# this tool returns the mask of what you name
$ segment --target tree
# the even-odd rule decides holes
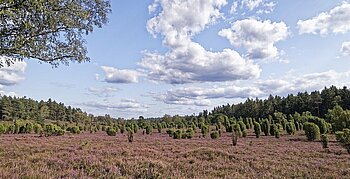
[[[94,27],[100,28],[107,23],[107,14],[111,11],[109,0],[90,0],[68,1],[63,0],[47,1],[38,1],[30,0],[24,1],[2,0],[0,8],[1,19],[0,38],[0,56],[6,57],[5,62],[8,66],[16,59],[33,58],[56,66],[60,63],[67,64],[71,61],[83,62],[84,61],[89,61],[89,57],[87,57],[87,51],[83,37],[93,31]],[[4,66],[4,62],[0,62],[0,66]]]

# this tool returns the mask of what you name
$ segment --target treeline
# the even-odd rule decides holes
[[[59,103],[50,99],[46,101],[40,100],[42,101],[38,101],[28,98],[24,97],[20,98],[18,97],[4,96],[0,96],[0,121],[30,120],[34,120],[40,122],[47,120],[59,121],[76,122],[82,122],[86,120],[91,120],[95,117],[90,114],[90,115],[83,111],[79,108],[75,108],[70,106],[66,106],[62,103]]]
[[[306,92],[300,92],[296,95],[290,94],[285,97],[278,96],[274,96],[270,95],[267,99],[252,99],[248,98],[245,102],[240,103],[231,105],[229,104],[216,107],[210,112],[206,110],[202,111],[199,116],[203,116],[205,117],[210,114],[214,115],[217,114],[224,114],[229,117],[258,118],[267,118],[272,115],[276,112],[281,112],[286,115],[293,114],[297,111],[300,115],[304,112],[308,111],[314,116],[325,118],[326,114],[327,114],[329,109],[333,109],[337,104],[344,109],[350,109],[350,91],[347,87],[339,88],[332,86],[328,88],[326,87],[321,91],[314,91],[310,93]]]

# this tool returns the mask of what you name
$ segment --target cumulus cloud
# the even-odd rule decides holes
[[[23,61],[15,61],[14,63],[9,66],[1,67],[0,70],[0,84],[3,85],[8,86],[17,84],[21,81],[24,80],[24,77],[23,77],[25,70],[27,66],[27,63]],[[0,57],[1,62],[2,61],[6,59],[4,57]]]
[[[170,1],[164,0],[155,1],[158,6],[152,5],[158,7],[162,10],[147,22],[147,30],[155,36],[159,33],[163,38],[163,44],[170,50],[164,54],[146,51],[139,65],[145,69],[148,76],[152,81],[159,81],[172,84],[180,84],[197,82],[218,81],[231,81],[239,79],[248,79],[257,78],[260,74],[260,68],[251,61],[244,59],[240,54],[233,50],[229,49],[225,49],[220,52],[214,52],[208,51],[198,43],[192,41],[193,36],[204,30],[205,28],[214,23],[223,16],[220,10],[227,3],[226,0],[191,1],[181,0],[174,0]]]
[[[263,2],[263,0],[243,0],[242,3],[243,6],[245,6],[250,10],[252,10],[260,6]]]
[[[344,42],[342,43],[341,52],[344,56],[350,56],[350,41],[346,41],[348,42]]]
[[[307,20],[299,20],[297,24],[299,29],[299,33],[302,34],[309,33],[314,34],[327,35],[328,33],[332,33],[336,34],[340,33],[342,34],[348,32],[350,29],[350,4],[347,2],[343,2],[342,4],[332,9],[328,12],[323,12],[318,15],[317,16]]]
[[[86,107],[104,110],[112,110],[123,111],[138,112],[147,111],[148,108],[147,105],[142,104],[136,101],[137,100],[130,101],[132,100],[126,101],[120,100],[122,101],[116,102],[107,102],[109,101],[101,102],[91,101],[82,103],[82,105]]]
[[[154,98],[167,104],[190,105],[203,106],[211,105],[211,100],[220,99],[236,99],[253,98],[257,97],[262,98],[266,97],[270,94],[275,95],[281,95],[294,94],[298,92],[319,90],[326,86],[334,85],[338,86],[349,85],[348,81],[350,76],[350,71],[346,72],[336,72],[331,70],[331,71],[317,73],[303,74],[305,75],[287,74],[278,78],[260,80],[256,82],[239,84],[224,84],[220,86],[194,87],[194,86],[168,90],[163,94],[154,95]]]
[[[233,46],[239,47],[243,47],[247,49],[248,54],[249,58],[256,59],[262,59],[275,58],[280,54],[275,44],[279,41],[286,39],[288,36],[288,29],[287,25],[283,22],[272,22],[269,20],[264,21],[260,21],[255,19],[245,19],[234,22],[230,28],[219,31],[219,35],[228,39]]]
[[[126,69],[118,69],[113,67],[101,66],[102,69],[105,73],[105,81],[109,83],[138,83],[138,79],[141,75],[138,71]]]
[[[90,87],[87,89],[89,93],[95,95],[99,97],[111,97],[113,93],[117,92],[118,90],[119,92],[119,89],[114,87],[106,86],[104,87]]]

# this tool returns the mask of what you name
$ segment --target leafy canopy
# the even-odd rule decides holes
[[[93,32],[94,27],[100,28],[107,23],[107,15],[111,12],[109,0],[56,0],[52,1],[42,0],[2,0],[0,4],[0,57],[6,58],[0,62],[0,66],[9,65],[16,60],[22,60],[26,58],[38,59],[41,62],[46,62],[56,66],[60,63],[68,65],[70,61],[75,61],[80,62],[89,61],[90,59],[87,55],[87,50],[83,36]]]

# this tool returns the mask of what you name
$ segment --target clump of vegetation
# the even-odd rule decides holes
[[[57,136],[64,135],[65,131],[59,126],[54,124],[46,124],[44,130],[45,136]]]
[[[296,128],[294,124],[294,122],[289,122],[287,123],[286,124],[286,130],[289,135],[294,135],[295,134]]]
[[[319,127],[315,124],[310,122],[305,122],[303,126],[303,128],[307,137],[308,140],[311,141],[317,140],[320,139],[320,131]]]
[[[324,149],[328,148],[328,144],[329,140],[327,135],[326,134],[322,134],[321,137],[321,139],[322,145]]]
[[[212,139],[215,139],[219,138],[219,132],[217,131],[213,131],[210,135]]]
[[[347,150],[350,155],[350,129],[345,128],[345,129],[342,130],[344,131],[340,131],[336,132],[336,137],[337,141],[341,142],[343,145]]]
[[[116,136],[116,130],[112,127],[108,127],[106,131],[107,135],[112,136]]]
[[[169,137],[173,137],[174,133],[174,130],[172,129],[167,129],[166,132],[169,136]]]
[[[236,133],[234,132],[232,132],[232,145],[235,146],[237,145],[237,138],[238,138]]]
[[[240,127],[242,133],[242,137],[246,137],[247,135],[247,128],[246,124],[242,121],[239,121],[238,123]]]
[[[67,127],[69,128],[65,129],[73,134],[80,134],[81,131],[80,130],[79,126],[73,126],[71,127]]]
[[[133,136],[134,132],[135,131],[132,130],[128,131],[127,138],[128,136],[128,141],[131,142],[133,142]]]
[[[268,136],[270,133],[270,123],[268,119],[267,119],[263,120],[263,121],[261,125],[261,129],[265,135],[266,136]]]
[[[148,134],[148,135],[152,133],[153,129],[154,128],[150,125],[147,125],[145,129],[146,130],[146,134]]]
[[[208,134],[209,130],[209,126],[207,125],[202,125],[201,132],[203,137],[204,137]]]
[[[173,135],[173,138],[176,139],[181,139],[182,137],[182,132],[183,134],[182,130],[179,129],[175,131]]]
[[[186,134],[186,138],[190,139],[193,138],[194,134],[194,130],[192,128],[188,128],[190,129],[187,129]]]
[[[259,123],[258,122],[254,122],[254,132],[256,136],[256,138],[259,138],[261,133],[261,127]]]
[[[242,137],[242,133],[241,128],[239,124],[234,124],[233,127],[233,132],[235,132],[238,137]]]

